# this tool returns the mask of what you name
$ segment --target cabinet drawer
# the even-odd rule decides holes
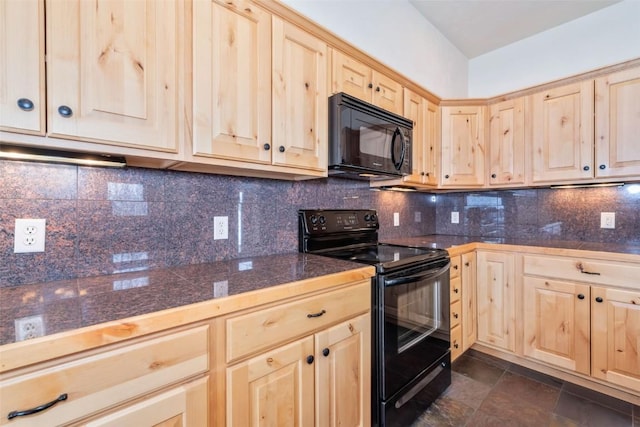
[[[455,256],[450,258],[451,265],[450,268],[450,279],[452,279],[460,276],[461,266],[461,256]]]
[[[450,303],[460,300],[461,294],[461,277],[457,277],[450,280]]]
[[[533,255],[524,255],[524,274],[568,280],[631,288],[637,288],[637,280],[640,275],[640,265],[631,263],[590,259],[575,257],[568,257]]]
[[[145,394],[194,375],[208,371],[209,329],[207,325],[140,342],[33,372],[4,380],[0,382],[0,425],[22,426],[31,425],[60,425],[89,415],[101,410]],[[45,411],[24,417],[7,420],[7,414],[12,411],[30,409],[51,401],[66,393],[68,398]]]
[[[461,326],[459,325],[451,329],[451,359],[452,361],[461,355],[463,350],[462,341],[462,335]]]
[[[227,351],[227,363],[260,350],[276,346],[280,343],[308,334],[342,320],[370,310],[371,306],[371,282],[367,281],[351,287],[315,296],[226,319]]]
[[[461,301],[459,300],[456,302],[451,304],[450,311],[450,327],[452,328],[460,324],[461,320]]]

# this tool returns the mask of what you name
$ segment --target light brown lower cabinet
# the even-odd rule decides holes
[[[370,280],[342,289],[221,319],[218,327],[226,334],[226,351],[227,365],[224,377],[220,376],[217,390],[225,390],[225,417],[216,417],[216,425],[237,426],[327,426],[370,426],[371,384],[371,347]]]
[[[476,340],[477,332],[476,305],[476,258],[475,251],[472,251],[451,257],[450,280],[450,311],[451,345],[451,360],[453,361],[459,357],[462,353],[470,348]]]

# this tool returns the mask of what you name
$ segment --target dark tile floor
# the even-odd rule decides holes
[[[582,426],[605,427],[640,427],[640,407],[563,381],[484,354],[476,351],[470,350],[453,363],[452,384],[444,394],[414,423],[412,427],[474,426],[525,427],[565,427]]]

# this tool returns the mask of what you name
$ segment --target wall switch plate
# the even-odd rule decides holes
[[[228,216],[214,216],[214,240],[219,240],[228,239]]]
[[[615,212],[601,212],[601,222],[600,227],[602,228],[611,229],[615,229]]]
[[[399,214],[398,212],[394,212],[393,215],[393,224],[394,226],[398,226],[400,225]]]
[[[45,247],[46,223],[46,219],[15,219],[14,240],[14,253],[22,253],[45,252]]]
[[[452,212],[451,213],[451,223],[456,224],[460,223],[459,222],[459,212],[454,212],[456,211]]]

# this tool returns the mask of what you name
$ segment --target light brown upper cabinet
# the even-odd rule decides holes
[[[442,187],[483,187],[485,173],[484,122],[485,106],[447,106],[442,108],[441,169],[441,177],[440,182]]]
[[[440,114],[438,106],[430,102],[424,98],[408,89],[404,88],[404,116],[413,121],[412,156],[412,174],[404,177],[402,182],[421,185],[429,185],[433,186],[437,185],[437,149],[439,146],[440,130]]]
[[[494,104],[489,106],[489,136],[487,157],[488,169],[488,185],[493,186],[521,186],[525,184],[525,159],[524,98],[517,98]]]
[[[596,134],[596,177],[621,177],[635,175],[640,175],[640,142],[638,138],[640,134],[640,67],[615,73],[596,79],[595,84]]]
[[[334,49],[332,52],[332,93],[344,92],[389,111],[401,115],[403,114],[403,88],[401,84],[366,65]]]
[[[170,152],[178,152],[178,64],[180,52],[177,36],[181,11],[179,2],[135,1],[121,0],[88,2],[84,1],[56,0],[46,2],[47,84],[47,123],[49,135],[89,141],[102,141],[108,144]]]
[[[38,134],[45,134],[45,103],[44,42],[44,0],[2,0],[0,4],[0,37],[3,41],[0,45],[0,130],[23,132]]]
[[[552,89],[531,95],[528,101],[531,107],[529,116],[531,128],[532,172],[532,184],[559,181],[575,181],[587,180],[593,178],[594,104],[594,88],[593,79]]]
[[[326,176],[327,160],[327,128],[328,114],[327,97],[327,47],[324,42],[262,9],[252,2],[241,0],[222,2],[212,0],[193,2],[193,121],[192,162],[207,162],[208,157],[212,164],[239,169],[246,168],[267,172],[279,172]]]

